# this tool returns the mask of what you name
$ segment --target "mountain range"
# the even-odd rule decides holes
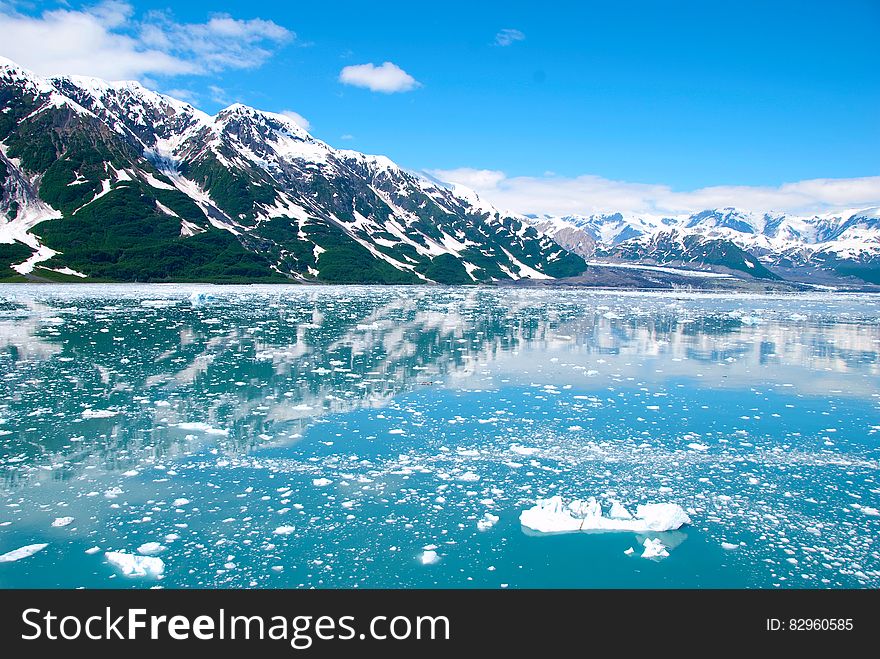
[[[875,209],[802,217],[722,208],[674,217],[614,214],[564,217],[525,215],[499,210],[468,189],[405,170],[387,158],[330,147],[285,116],[235,104],[211,116],[186,103],[152,91],[135,82],[111,82],[80,76],[42,77],[0,57],[0,281],[166,281],[441,284],[549,282],[560,280],[576,284],[642,286],[745,283],[768,287],[792,283],[852,287],[880,283],[880,213]]]
[[[384,157],[336,149],[316,139],[287,117],[235,104],[211,117],[187,104],[149,90],[134,82],[110,82],[84,77],[41,78],[5,59],[0,62],[0,218],[0,264],[6,277],[127,281],[277,281],[345,283],[465,283],[569,277],[585,270],[584,261],[535,229],[525,218],[500,213],[468,190],[457,190],[406,171]]]
[[[761,213],[732,208],[722,208],[669,217],[615,213],[584,216],[529,216],[533,225],[573,252],[582,256],[594,267],[622,264],[641,264],[647,267],[661,266],[709,271],[736,277],[838,286],[880,283],[880,207],[804,216],[776,213]]]

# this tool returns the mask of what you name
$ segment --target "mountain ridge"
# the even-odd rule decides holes
[[[525,278],[550,279],[575,275],[587,268],[584,262],[532,227],[524,218],[503,214],[471,192],[466,195],[402,169],[385,157],[335,149],[283,116],[236,103],[211,116],[186,103],[149,90],[135,82],[110,82],[79,76],[41,78],[5,59],[0,62],[0,172],[3,176],[0,243],[32,249],[32,256],[8,266],[21,275],[74,275],[96,280],[257,280],[341,283],[484,283]]]

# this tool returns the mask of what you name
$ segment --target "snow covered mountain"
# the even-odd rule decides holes
[[[825,284],[863,282],[880,284],[880,209],[874,208],[806,216],[753,212],[731,208],[725,208],[672,217],[615,214],[565,217],[529,216],[533,226],[592,263],[636,262],[648,265],[682,266],[699,270],[712,270],[758,279],[779,279]]]
[[[463,283],[565,277],[580,274],[586,267],[582,258],[567,251],[520,216],[501,213],[468,190],[447,186],[403,170],[385,157],[335,149],[314,137],[284,116],[236,104],[211,117],[185,103],[151,91],[134,82],[111,82],[75,76],[43,78],[0,58],[0,270],[0,278],[81,278],[130,281],[208,280],[213,281],[306,281],[348,283]]]

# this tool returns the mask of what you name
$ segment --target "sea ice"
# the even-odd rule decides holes
[[[324,487],[329,485],[333,482],[329,479],[325,478],[319,478],[317,479],[313,479],[313,486],[318,487]]]
[[[81,415],[83,419],[91,419],[110,418],[119,414],[119,411],[94,409],[84,409]]]
[[[41,543],[39,544],[33,544],[24,546],[1,555],[0,556],[0,563],[13,562],[29,557],[33,555],[47,547],[49,543]]]
[[[141,554],[146,555],[153,555],[158,554],[165,551],[166,547],[158,542],[147,542],[138,547],[137,551]]]
[[[613,519],[632,519],[632,515],[619,501],[612,499],[611,502],[611,506],[609,510],[609,517]]]
[[[420,560],[423,565],[429,565],[437,563],[441,559],[435,550],[425,550],[422,554]]]
[[[157,577],[161,576],[164,571],[165,565],[163,560],[157,557],[143,556],[136,555],[120,552],[106,552],[105,557],[109,563],[120,569],[123,575],[133,577],[143,577],[150,576]]]
[[[185,498],[178,498],[173,501],[172,504],[173,507],[181,507],[186,505],[190,503],[190,500],[189,500]]]
[[[722,542],[721,545],[722,548],[729,551],[735,550],[739,548],[739,545],[737,544],[726,542]]]
[[[642,554],[642,558],[664,558],[669,556],[666,546],[658,539],[654,539],[646,538],[643,545],[644,546],[644,550]]]
[[[691,521],[686,512],[677,504],[664,503],[639,505],[634,518],[616,518],[603,516],[601,506],[593,496],[586,501],[574,500],[566,506],[560,496],[554,496],[548,499],[539,499],[534,507],[523,511],[520,516],[520,521],[523,526],[538,532],[549,533],[558,533],[584,531],[631,531],[639,533],[668,531],[677,529]],[[618,509],[613,509],[616,515],[622,514],[620,505]]]
[[[483,531],[487,530],[493,526],[499,521],[499,517],[487,512],[477,523],[478,530]]]
[[[284,525],[276,528],[273,533],[277,535],[289,535],[293,534],[296,530],[294,526]]]
[[[74,521],[74,517],[67,516],[65,517],[61,517],[57,518],[52,522],[51,527],[64,527],[70,525]]]

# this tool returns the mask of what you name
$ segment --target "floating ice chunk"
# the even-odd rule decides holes
[[[67,516],[65,517],[61,517],[57,518],[52,522],[51,527],[64,527],[70,525],[74,521],[74,517]]]
[[[163,545],[158,542],[147,542],[138,547],[137,551],[141,554],[146,555],[155,555],[160,553],[166,550],[166,546]]]
[[[619,501],[612,499],[611,502],[611,506],[609,512],[609,517],[613,519],[632,519],[632,515]]]
[[[466,482],[475,482],[480,480],[480,476],[474,472],[468,471],[458,476],[458,480]]]
[[[723,542],[722,541],[721,546],[724,550],[731,551],[735,550],[739,548],[739,545],[737,544],[727,542]]]
[[[104,493],[105,497],[110,499],[115,498],[124,492],[120,487],[114,487],[107,489]]]
[[[679,505],[667,503],[638,505],[634,519],[604,517],[599,503],[592,497],[586,501],[576,500],[566,506],[560,496],[554,496],[548,499],[539,499],[534,507],[523,511],[520,515],[521,526],[543,533],[558,533],[584,531],[631,531],[639,533],[668,531],[677,529],[691,521],[686,512]]]
[[[873,516],[880,516],[880,511],[872,507],[864,506],[861,508],[861,512],[866,515]]]
[[[642,558],[664,558],[669,556],[666,546],[658,539],[654,539],[646,538],[643,545],[644,546],[644,550],[642,554]]]
[[[105,557],[110,564],[120,569],[124,576],[137,577],[160,577],[164,571],[165,565],[163,560],[157,557],[142,556],[119,552],[106,552]]]
[[[122,476],[127,477],[133,477],[139,475],[140,471],[133,469],[127,471],[122,474]]]
[[[203,292],[195,291],[190,295],[189,300],[192,306],[201,306],[215,299],[213,295]]]
[[[628,549],[624,550],[624,554],[628,556],[633,554],[635,550],[634,549],[633,547],[629,547]]]
[[[536,454],[540,449],[532,447],[526,447],[518,444],[514,444],[510,446],[510,450],[514,453],[521,455],[528,456]]]
[[[276,528],[273,533],[277,535],[289,535],[293,534],[296,530],[294,526],[284,525]]]
[[[710,448],[708,445],[696,442],[692,442],[687,445],[690,449],[697,451],[706,451]]]
[[[49,543],[38,543],[24,546],[1,555],[0,556],[0,563],[13,562],[18,561],[31,556],[46,548]]]
[[[499,517],[487,512],[477,523],[478,530],[483,531],[487,530],[493,526],[499,521]]]
[[[406,432],[402,429],[392,429],[388,431],[388,434],[395,435],[402,435]]]
[[[102,549],[98,546],[95,546],[88,549],[83,552],[88,555],[92,555],[97,553]]]
[[[429,565],[437,563],[441,559],[435,550],[425,550],[422,554],[420,560],[423,565]]]
[[[313,486],[318,487],[324,487],[329,485],[333,482],[329,479],[325,478],[319,478],[317,479],[313,479]]]
[[[107,418],[114,417],[120,413],[117,411],[111,410],[107,410],[93,409],[89,408],[84,410],[81,414],[82,418],[87,419],[92,419]]]
[[[200,431],[206,434],[223,435],[228,435],[229,433],[228,429],[223,429],[215,428],[208,424],[203,422],[183,422],[175,424],[177,428],[184,430]]]
[[[190,500],[189,500],[185,498],[178,498],[173,501],[172,504],[173,507],[181,507],[186,505],[190,503]]]

